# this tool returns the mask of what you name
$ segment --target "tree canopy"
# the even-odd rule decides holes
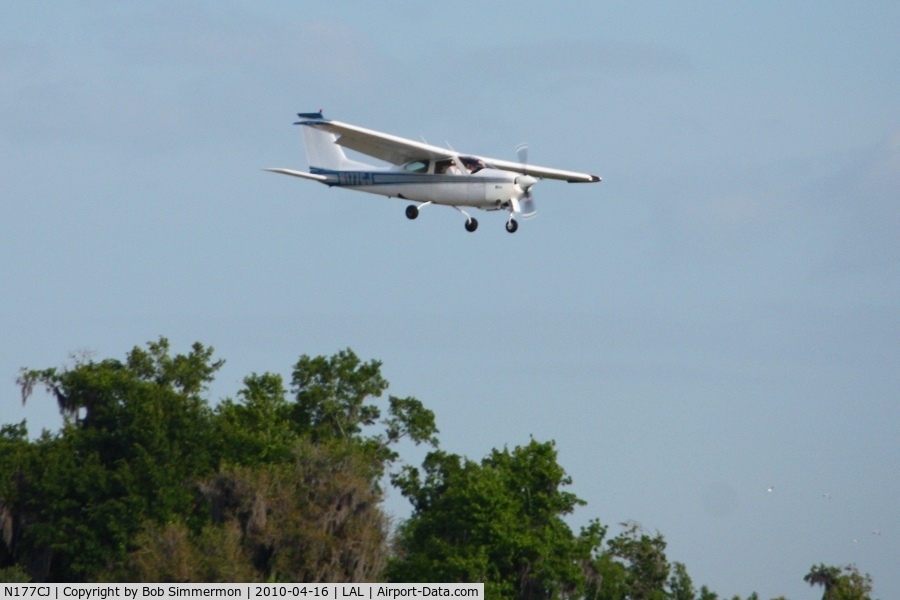
[[[667,560],[665,537],[634,522],[623,523],[618,536],[607,538],[608,528],[595,518],[575,533],[565,520],[586,503],[566,488],[573,482],[558,462],[555,442],[531,440],[526,445],[495,449],[480,461],[439,450],[435,414],[414,397],[383,396],[389,387],[378,360],[362,361],[350,348],[329,356],[301,356],[293,366],[289,386],[277,372],[250,373],[234,396],[212,405],[206,397],[208,386],[224,363],[211,348],[196,342],[186,354],[173,354],[165,337],[129,351],[124,360],[80,358],[66,368],[23,369],[18,380],[24,403],[41,387],[56,400],[64,425],[31,439],[25,422],[0,425],[0,581],[119,581],[484,582],[487,596],[498,599],[713,600],[719,597],[704,585],[697,590],[684,564]],[[814,565],[804,580],[824,588],[823,600],[869,600],[873,581],[854,567],[833,567]],[[381,504],[386,479],[412,503],[412,516],[393,527]],[[402,438],[431,447],[421,465],[404,464],[396,448]]]
[[[809,573],[803,579],[812,586],[819,585],[823,587],[823,600],[871,600],[872,580],[868,574],[860,574],[856,565],[849,565],[844,567],[828,566],[821,564],[817,566],[812,566]]]
[[[532,441],[526,446],[494,451],[479,463],[440,451],[430,452],[423,464],[424,477],[417,468],[408,466],[394,478],[394,483],[413,504],[414,514],[401,526],[397,541],[397,554],[388,566],[387,577],[397,581],[419,582],[440,581],[485,582],[487,597],[536,599],[581,596],[585,587],[585,570],[593,553],[600,545],[605,529],[596,521],[575,536],[562,518],[584,503],[573,494],[560,489],[571,482],[557,462],[554,444]]]

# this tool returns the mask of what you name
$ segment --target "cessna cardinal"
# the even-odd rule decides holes
[[[535,166],[527,163],[527,146],[517,148],[519,163],[466,154],[324,118],[321,111],[317,113],[300,113],[297,125],[301,125],[308,157],[309,172],[280,168],[271,168],[265,170],[317,181],[332,187],[340,187],[412,201],[406,208],[406,217],[415,220],[423,207],[433,204],[453,207],[466,217],[465,230],[475,232],[479,222],[460,207],[468,207],[491,211],[509,211],[505,229],[512,234],[518,229],[517,216],[528,219],[536,214],[536,206],[530,190],[539,179],[556,179],[574,183],[590,183],[602,181],[600,177],[589,174]],[[389,163],[391,167],[377,167],[348,159],[342,148],[347,148]]]

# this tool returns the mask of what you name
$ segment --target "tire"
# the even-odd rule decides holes
[[[407,218],[411,220],[416,219],[419,213],[418,208],[414,205],[408,205],[405,212]]]
[[[507,232],[511,233],[515,233],[516,232],[518,228],[518,224],[516,220],[514,219],[510,219],[506,224],[505,228]]]
[[[465,224],[465,229],[469,232],[473,232],[477,229],[478,225],[478,221],[474,218],[470,218],[472,219],[466,221]]]

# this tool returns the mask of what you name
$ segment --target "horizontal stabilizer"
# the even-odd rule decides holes
[[[324,182],[328,179],[325,176],[304,172],[281,168],[266,168],[265,171],[283,174],[307,179]]]

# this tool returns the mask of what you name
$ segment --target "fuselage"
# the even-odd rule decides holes
[[[443,170],[440,161],[416,161],[408,164],[384,169],[360,170],[337,170],[310,168],[312,173],[326,177],[325,185],[414,201],[454,206],[469,206],[487,210],[507,209],[511,200],[520,198],[523,192],[516,184],[516,174],[492,168],[480,168],[474,172],[462,174],[453,166]],[[445,171],[436,174],[436,169]]]

